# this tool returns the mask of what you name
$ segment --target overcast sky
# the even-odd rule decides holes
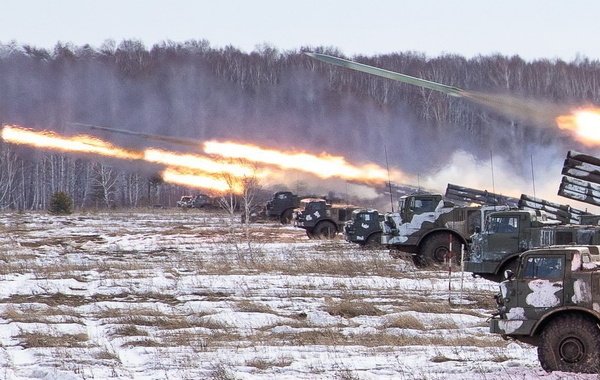
[[[79,0],[2,0],[0,11],[0,43],[12,42],[51,48],[59,41],[98,46],[105,40],[140,39],[149,47],[154,43],[165,40],[182,41],[190,39],[208,39],[213,47],[232,45],[245,51],[251,51],[259,44],[268,43],[281,50],[296,49],[303,46],[336,46],[346,55],[387,53],[401,51],[419,51],[433,57],[445,53],[458,54],[468,57],[498,53],[509,55],[517,54],[528,60],[539,58],[560,58],[570,61],[579,55],[600,60],[600,1],[572,0],[436,0],[333,1],[321,0],[249,0],[245,1],[217,0],[105,0],[101,1]]]

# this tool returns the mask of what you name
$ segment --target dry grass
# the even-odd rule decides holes
[[[6,308],[2,314],[3,318],[14,322],[25,323],[53,323],[58,320],[62,323],[80,323],[82,316],[73,309],[64,307],[37,307],[30,305],[11,305]]]
[[[246,361],[245,365],[256,368],[260,370],[267,370],[274,367],[285,367],[289,366],[293,363],[293,359],[283,356],[276,359],[272,359],[254,358]]]
[[[325,311],[334,316],[341,316],[345,318],[351,318],[359,316],[376,316],[383,315],[384,312],[368,302],[361,300],[344,300],[337,302],[329,302],[325,307]]]
[[[423,323],[415,317],[411,315],[399,315],[401,316],[396,316],[392,318],[387,319],[383,326],[386,328],[393,328],[408,329],[421,330],[425,330],[425,327]]]
[[[159,342],[155,340],[151,339],[138,339],[140,340],[135,340],[129,341],[123,344],[122,346],[135,347],[161,347],[164,345]]]
[[[131,324],[127,325],[119,326],[113,330],[113,334],[115,335],[122,336],[149,336],[148,332],[141,329],[138,326]]]
[[[258,304],[258,303],[247,300],[243,300],[237,302],[235,306],[236,310],[243,312],[249,312],[266,313],[275,314],[275,311],[267,305]]]
[[[419,336],[399,334],[399,335],[382,332],[348,335],[343,334],[339,329],[332,328],[319,330],[303,331],[296,333],[285,333],[273,334],[273,338],[277,340],[279,344],[310,345],[328,345],[332,346],[349,345],[357,345],[367,347],[394,347],[419,345],[428,346],[444,346],[449,347],[460,346],[483,347],[504,347],[508,344],[500,339],[493,339],[479,338],[475,336]],[[276,341],[271,340],[272,345],[276,343]]]
[[[21,345],[25,348],[57,347],[84,347],[88,341],[88,337],[87,334],[68,334],[56,335],[44,333],[39,333],[23,332],[14,337],[21,341]]]

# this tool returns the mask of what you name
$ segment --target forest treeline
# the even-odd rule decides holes
[[[411,173],[426,173],[431,167],[440,167],[456,150],[464,150],[478,157],[489,157],[490,150],[494,150],[514,164],[516,176],[525,170],[518,159],[547,146],[566,148],[564,135],[554,128],[540,128],[481,107],[462,99],[320,63],[302,54],[303,49],[345,57],[334,48],[306,48],[283,52],[265,44],[248,54],[232,47],[212,48],[208,41],[166,42],[148,48],[138,41],[126,40],[119,43],[107,41],[99,47],[79,46],[59,43],[51,50],[13,43],[0,45],[0,123],[71,134],[79,132],[68,123],[77,122],[200,140],[213,139],[246,141],[275,148],[294,149],[343,155],[353,162],[384,164],[383,145],[388,152],[390,165]],[[54,191],[65,191],[72,196],[76,207],[126,207],[154,204],[173,205],[178,196],[191,191],[161,182],[158,167],[26,148],[0,142],[0,208],[43,209]],[[570,62],[554,59],[525,61],[517,56],[492,55],[467,58],[453,54],[431,58],[413,51],[375,56],[346,57],[371,65],[466,89],[501,94],[508,94],[568,105],[598,104],[600,100],[600,62],[583,58]],[[105,135],[113,142],[134,148],[142,147],[149,142],[130,137]]]

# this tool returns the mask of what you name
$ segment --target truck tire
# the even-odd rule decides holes
[[[590,373],[599,373],[600,367],[600,329],[596,321],[583,315],[574,314],[559,316],[552,320],[542,331],[538,348],[538,357],[542,368],[548,372],[556,371]]]
[[[319,239],[333,239],[337,233],[337,229],[334,223],[327,221],[320,221],[315,227],[313,231],[314,238]]]
[[[306,234],[309,239],[314,239],[316,238],[314,234],[314,230],[312,229],[306,229]]]
[[[443,264],[449,251],[449,233],[435,233],[426,238],[426,241],[421,244],[421,245],[417,255],[414,258],[415,265],[422,267],[438,264]],[[453,238],[453,244],[452,251],[454,255],[453,261],[456,263],[460,262],[460,243],[457,238]]]
[[[364,247],[368,249],[373,249],[379,247],[381,244],[381,238],[382,234],[381,232],[378,232],[374,233],[369,236],[364,244]]]
[[[292,219],[293,213],[293,209],[289,208],[291,209],[287,209],[281,214],[280,219],[281,224],[290,224]]]

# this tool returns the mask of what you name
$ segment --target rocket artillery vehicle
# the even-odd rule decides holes
[[[554,371],[598,373],[600,369],[600,312],[598,306],[600,302],[600,246],[556,246],[532,250],[522,253],[514,272],[508,269],[505,273],[505,280],[500,285],[500,292],[495,298],[499,308],[490,321],[490,331],[503,336],[537,346],[538,358],[543,369],[549,372]]]
[[[466,247],[470,241],[470,236],[480,228],[487,214],[494,211],[508,209],[508,206],[458,206],[452,202],[443,199],[441,194],[414,194],[407,196],[401,197],[398,203],[398,212],[386,214],[382,227],[382,244],[390,246],[392,256],[399,256],[401,252],[411,253],[416,265],[422,266],[434,263],[442,263],[450,257],[455,256],[459,258],[462,244]]]
[[[561,225],[559,221],[547,219],[540,211],[526,210],[511,210],[507,211],[491,213],[488,218],[485,230],[477,233],[472,237],[469,257],[464,266],[464,270],[493,281],[500,281],[503,272],[508,269],[514,270],[517,264],[519,255],[526,250],[560,244],[600,244],[600,226],[570,225]]]
[[[352,216],[352,212],[358,208],[353,206],[334,205],[327,203],[326,199],[314,198],[307,198],[300,201],[301,207],[293,211],[294,226],[305,229],[307,236],[311,239],[332,239],[343,230],[344,225]]]
[[[596,226],[581,224],[582,217],[588,216],[586,212],[572,208],[567,205],[562,205],[522,194],[518,203],[519,209],[490,213],[485,228],[473,235],[468,257],[463,268],[467,271],[493,281],[500,281],[503,272],[507,269],[514,269],[517,264],[518,255],[525,250],[553,245],[568,244],[600,244],[600,226]]]

